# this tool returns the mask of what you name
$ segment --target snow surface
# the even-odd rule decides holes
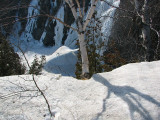
[[[12,39],[14,43],[16,38],[24,52],[30,64],[31,64],[36,54],[39,58],[42,54],[46,56],[46,63],[41,75],[36,76],[36,81],[45,94],[50,104],[52,112],[56,116],[51,120],[123,120],[160,120],[160,76],[159,72],[160,61],[136,63],[123,66],[110,72],[96,74],[89,80],[78,80],[74,78],[75,65],[77,60],[76,56],[75,56],[77,49],[71,49],[68,47],[75,48],[74,43],[78,36],[70,29],[68,32],[67,40],[65,42],[65,46],[60,47],[61,45],[58,40],[62,38],[58,33],[63,30],[63,26],[59,24],[55,29],[57,33],[55,37],[56,39],[56,46],[47,48],[43,46],[42,41],[45,36],[46,32],[44,31],[42,36],[40,42],[32,40],[33,38],[31,34],[32,30],[36,25],[36,19],[32,18],[27,21],[27,25],[25,30],[21,36],[16,36],[18,32],[21,28],[20,23],[16,23],[13,28],[13,36],[9,36],[11,41]],[[50,120],[49,114],[46,103],[43,98],[37,90],[32,79],[32,75],[22,75],[20,76],[16,76],[0,77],[0,120]],[[97,8],[100,15],[114,15],[115,9],[106,5],[104,2],[100,2],[100,7]],[[109,35],[109,29],[112,24],[112,18],[108,18],[103,21],[103,32]],[[40,13],[33,8],[29,8],[28,17],[31,15],[36,15]],[[62,6],[57,14],[57,16],[63,19],[64,15],[64,9]],[[117,6],[119,5],[119,0],[107,0]],[[33,5],[38,5],[38,0],[32,0],[30,4]],[[56,1],[52,4],[56,7]],[[75,22],[71,25],[75,27]],[[24,43],[21,44],[19,40],[20,40]],[[17,52],[21,55],[20,51]]]
[[[47,56],[47,62],[42,74],[35,77],[38,84],[41,89],[44,93],[50,104],[52,112],[55,116],[51,120],[160,120],[160,76],[159,72],[160,61],[149,62],[135,63],[129,64],[121,67],[110,72],[96,74],[89,80],[78,80],[72,77],[66,76],[59,74],[55,74],[48,71],[54,69],[54,67],[52,68],[54,62],[62,66],[66,69],[69,74],[70,70],[70,67],[63,64],[61,64],[69,59],[67,56],[69,55],[70,59],[70,63],[75,60],[73,56],[73,50],[72,50],[65,46],[62,46],[53,53]],[[49,113],[45,102],[42,96],[36,90],[37,90],[32,80],[31,75],[23,75],[19,76],[0,77],[0,120],[50,120]],[[56,58],[56,53],[59,53],[62,59]]]
[[[111,31],[110,33],[112,27],[113,19],[116,9],[115,7],[109,6],[106,2],[102,1],[98,3],[97,8],[96,7],[98,14],[98,18],[99,16],[102,23],[102,28],[101,32],[104,34],[104,38],[102,39],[106,39],[105,40],[106,45],[108,43],[108,39],[111,33]],[[107,2],[114,6],[119,7],[120,1],[121,0],[106,0]]]
[[[66,46],[56,47],[58,46],[50,47],[44,47],[40,42],[36,41],[32,41],[27,44],[21,45],[26,57],[31,67],[31,65],[35,57],[35,55],[40,59],[41,56],[44,55],[46,59],[46,63],[44,67],[43,72],[44,74],[49,72],[50,73],[60,74],[64,76],[71,76],[75,77],[75,65],[77,61],[77,57],[76,54],[78,49],[70,49],[70,48]],[[21,57],[25,66],[27,66],[26,62],[22,53],[20,52],[22,51],[18,51],[18,53]]]
[[[71,49],[65,46],[61,46],[63,47],[58,48],[53,54],[47,57],[47,62],[44,68],[45,70],[46,71],[52,73],[60,74],[64,76],[75,76],[74,71],[75,73],[75,65],[77,61],[76,49],[74,50]]]

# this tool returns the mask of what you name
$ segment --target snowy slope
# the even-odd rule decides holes
[[[33,61],[35,53],[39,57],[45,55],[47,61],[41,75],[36,76],[36,81],[45,94],[50,104],[52,111],[55,116],[52,120],[117,120],[160,120],[160,76],[159,72],[160,61],[129,64],[116,69],[111,72],[96,74],[89,80],[78,80],[70,76],[74,76],[75,66],[77,58],[75,56],[77,49],[70,49],[75,47],[74,43],[77,38],[76,34],[72,30],[68,30],[65,45],[61,47],[61,43],[63,35],[63,25],[57,23],[55,27],[55,46],[47,48],[43,46],[42,42],[45,37],[47,32],[46,33],[45,29],[39,41],[34,41],[32,34],[33,28],[37,28],[37,19],[34,18],[27,21],[27,24],[24,32],[19,36],[17,35],[21,28],[21,26],[19,22],[14,25],[13,34],[10,39],[14,42],[17,40],[17,44],[20,44],[30,64]],[[47,106],[43,98],[37,90],[32,79],[32,75],[23,75],[21,76],[16,76],[0,77],[0,120],[49,120],[49,116]],[[108,16],[106,15],[114,16],[115,8],[107,6],[105,2],[99,2],[99,8],[97,8],[99,16],[103,15]],[[110,36],[110,30],[112,26],[112,19],[108,17],[101,18],[103,22],[103,27],[102,31],[106,36]],[[64,9],[62,5],[57,13],[60,18],[64,19]],[[39,12],[29,8],[28,15],[31,14],[37,15]],[[119,5],[119,0],[107,0],[117,6]],[[32,4],[38,5],[37,0],[32,0]],[[49,24],[47,20],[45,24]],[[74,22],[71,26],[75,26]],[[17,50],[20,55],[22,54]]]
[[[42,75],[36,76],[37,83],[44,92],[51,106],[52,111],[55,115],[54,120],[160,120],[160,76],[159,71],[160,61],[149,62],[129,64],[121,67],[110,72],[104,73],[96,74],[89,80],[78,80],[72,77],[66,77],[56,74],[46,72]],[[41,95],[35,91],[36,88],[31,80],[31,75],[25,75],[21,76],[0,77],[0,120],[49,120],[49,117],[47,107]],[[32,92],[29,91],[23,92],[25,90],[32,90]]]
[[[44,68],[44,73],[45,71],[48,72],[58,74],[60,74],[64,76],[75,76],[75,65],[77,61],[77,57],[76,53],[77,49],[73,49],[73,50],[65,46],[61,46],[63,47],[58,48],[53,54],[47,57],[47,61],[48,61],[46,64]]]

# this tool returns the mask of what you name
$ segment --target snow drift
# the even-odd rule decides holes
[[[46,73],[42,75],[36,76],[36,80],[41,89],[43,90],[51,106],[53,114],[55,114],[54,120],[159,120],[160,118],[160,76],[159,71],[160,61],[156,61],[152,62],[146,62],[129,64],[121,67],[110,72],[96,74],[89,80],[78,80],[72,77],[65,77],[51,73]],[[35,87],[32,81],[30,75],[25,75],[21,76],[0,77],[0,120],[36,120],[45,120],[43,119],[49,120],[48,110],[44,100],[41,95],[37,92]]]

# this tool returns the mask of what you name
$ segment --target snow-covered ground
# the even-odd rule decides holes
[[[46,63],[42,72],[42,75],[35,76],[38,85],[45,95],[50,105],[52,113],[55,117],[52,117],[51,120],[160,120],[160,61],[136,63],[129,64],[121,67],[110,72],[95,74],[90,80],[78,80],[74,78],[75,65],[77,60],[76,55],[77,49],[71,49],[65,46],[60,47],[62,37],[60,33],[63,31],[63,26],[56,27],[56,47],[47,48],[43,46],[42,41],[46,34],[45,30],[40,40],[41,41],[34,41],[31,33],[36,22],[36,18],[28,20],[25,30],[21,36],[13,36],[17,35],[21,28],[19,21],[13,26],[13,35],[9,38],[11,42],[19,44],[23,50],[28,61],[31,64],[34,59],[34,55],[40,56],[45,54],[46,58]],[[12,76],[0,77],[0,120],[50,120],[49,112],[45,101],[41,94],[37,91],[31,75],[23,75],[19,76]],[[100,15],[114,15],[115,8],[107,6],[104,2],[100,2],[99,12]],[[78,38],[73,31],[69,29],[67,40],[64,44],[73,48],[74,43],[73,41]],[[112,19],[108,17],[103,23],[103,27],[102,31],[107,37],[110,33],[110,29],[112,24]],[[32,8],[28,12],[28,17],[32,14],[36,15],[40,13]],[[119,0],[110,0],[110,2],[117,6],[119,5]],[[58,14],[64,18],[63,5]],[[31,5],[36,5],[39,3],[35,0],[32,0]],[[22,55],[16,47],[15,51]],[[22,43],[19,41],[15,42],[16,39],[22,41]]]
[[[77,57],[76,54],[78,49],[72,49],[66,46],[56,47],[58,46],[50,47],[44,47],[40,42],[36,41],[32,42],[30,42],[27,44],[28,43],[22,44],[22,46],[21,47],[25,54],[25,56],[31,67],[31,65],[35,57],[35,55],[40,59],[41,56],[44,55],[46,59],[46,63],[43,70],[43,74],[48,73],[48,72],[51,73],[60,74],[64,76],[70,76],[75,77],[75,65],[77,61]],[[19,49],[17,49],[17,53],[21,56],[22,60],[26,67],[27,67],[26,61],[22,53]]]
[[[87,80],[78,80],[72,77],[67,75],[68,74],[73,74],[74,66],[76,59],[75,54],[75,50],[72,50],[67,47],[63,46],[58,49],[54,48],[51,53],[51,51],[46,52],[48,48],[35,49],[34,50],[40,55],[41,52],[46,53],[47,62],[42,74],[35,77],[38,84],[41,89],[44,93],[49,102],[52,111],[55,116],[52,120],[160,120],[160,66],[160,61],[149,62],[135,63],[125,65],[121,67],[110,72],[95,74],[91,79]],[[32,79],[31,75],[23,75],[19,76],[0,77],[0,120],[49,120],[49,113],[44,99],[37,90]],[[66,77],[64,71],[63,73],[61,69],[62,74],[60,74],[60,71],[54,71],[56,65],[63,69],[66,73]],[[27,57],[33,57],[33,51],[27,51],[26,54]],[[56,58],[58,53],[60,57]],[[59,74],[54,74],[57,72]]]

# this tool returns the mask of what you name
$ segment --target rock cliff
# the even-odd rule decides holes
[[[65,45],[71,47],[75,47],[75,45],[77,38],[77,34],[73,30],[66,27],[58,21],[45,16],[43,15],[48,15],[55,16],[59,18],[66,23],[74,27],[76,27],[74,18],[69,7],[64,1],[65,0],[27,0],[29,1],[21,0],[16,0],[13,2],[9,1],[11,0],[6,0],[6,3],[5,2],[1,2],[2,4],[0,5],[2,8],[6,8],[6,4],[8,3],[9,3],[8,8],[11,7],[16,7],[12,10],[8,10],[6,14],[5,15],[1,15],[0,17],[17,16],[10,19],[7,21],[5,20],[1,21],[2,25],[7,23],[7,25],[9,21],[10,23],[11,24],[4,26],[1,27],[1,31],[8,36],[9,36],[9,39],[13,41],[17,40],[31,42],[29,41],[37,40],[44,44],[42,45],[49,46],[58,46]],[[106,2],[99,1],[98,5],[97,6],[97,12],[99,16],[104,15],[109,15],[113,16],[115,11],[115,8],[113,8],[105,3]],[[112,19],[108,17],[104,17],[101,20],[103,24],[103,27],[102,32],[108,36],[110,32],[110,29],[112,25]],[[85,14],[87,14],[88,9],[90,6],[90,1],[86,2]],[[109,1],[111,4],[120,3],[117,0],[111,0]],[[2,11],[5,12],[7,11]]]

